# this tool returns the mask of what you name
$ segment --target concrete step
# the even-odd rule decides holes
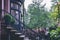
[[[17,32],[17,30],[13,30],[15,29],[9,31],[13,32]]]

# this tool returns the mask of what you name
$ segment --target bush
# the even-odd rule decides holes
[[[14,19],[11,15],[7,14],[5,16],[4,14],[4,19],[6,24],[10,24],[13,23],[14,25],[15,20]]]

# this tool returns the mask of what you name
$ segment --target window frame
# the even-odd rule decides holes
[[[19,12],[18,13],[18,19],[17,16],[13,16],[19,20],[22,20],[20,19],[21,11],[21,3],[16,1],[10,1],[10,13],[11,11],[11,10]],[[11,2],[13,5],[16,4],[15,7],[17,4],[18,8],[17,9],[13,7],[11,7]],[[11,14],[12,14],[12,13],[11,12]],[[16,14],[16,13],[15,12],[15,14]],[[19,24],[20,24],[20,23],[19,22]]]

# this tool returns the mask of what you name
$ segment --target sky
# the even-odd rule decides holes
[[[25,3],[25,7],[27,10],[28,6],[28,5],[32,3],[32,0],[25,0],[24,5]]]
[[[50,9],[51,5],[51,0],[44,0],[42,4],[45,4],[46,2],[46,6],[44,6],[48,9]],[[25,6],[26,10],[27,9],[29,4],[33,3],[32,2],[32,0],[25,0],[25,4],[24,2]]]

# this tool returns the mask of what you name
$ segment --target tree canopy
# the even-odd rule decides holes
[[[31,18],[29,23],[28,26],[32,27],[30,28],[41,27],[48,27],[49,26],[48,22],[49,24],[49,12],[46,10],[45,5],[47,4],[41,5],[41,2],[34,2],[33,0],[33,3],[29,5],[28,9],[28,13],[32,14],[31,15]]]
[[[51,27],[56,25],[57,23],[57,18],[59,14],[58,13],[58,7],[59,6],[52,4],[54,6],[51,7],[51,11],[48,11],[45,7],[46,4],[42,5],[41,2],[42,4],[43,0],[41,1],[42,0],[38,0],[38,2],[35,0],[33,0],[33,4],[32,2],[28,7],[28,12],[30,15],[30,20],[28,24],[27,24],[30,28],[43,27]],[[56,3],[56,1],[54,0],[52,2]]]

